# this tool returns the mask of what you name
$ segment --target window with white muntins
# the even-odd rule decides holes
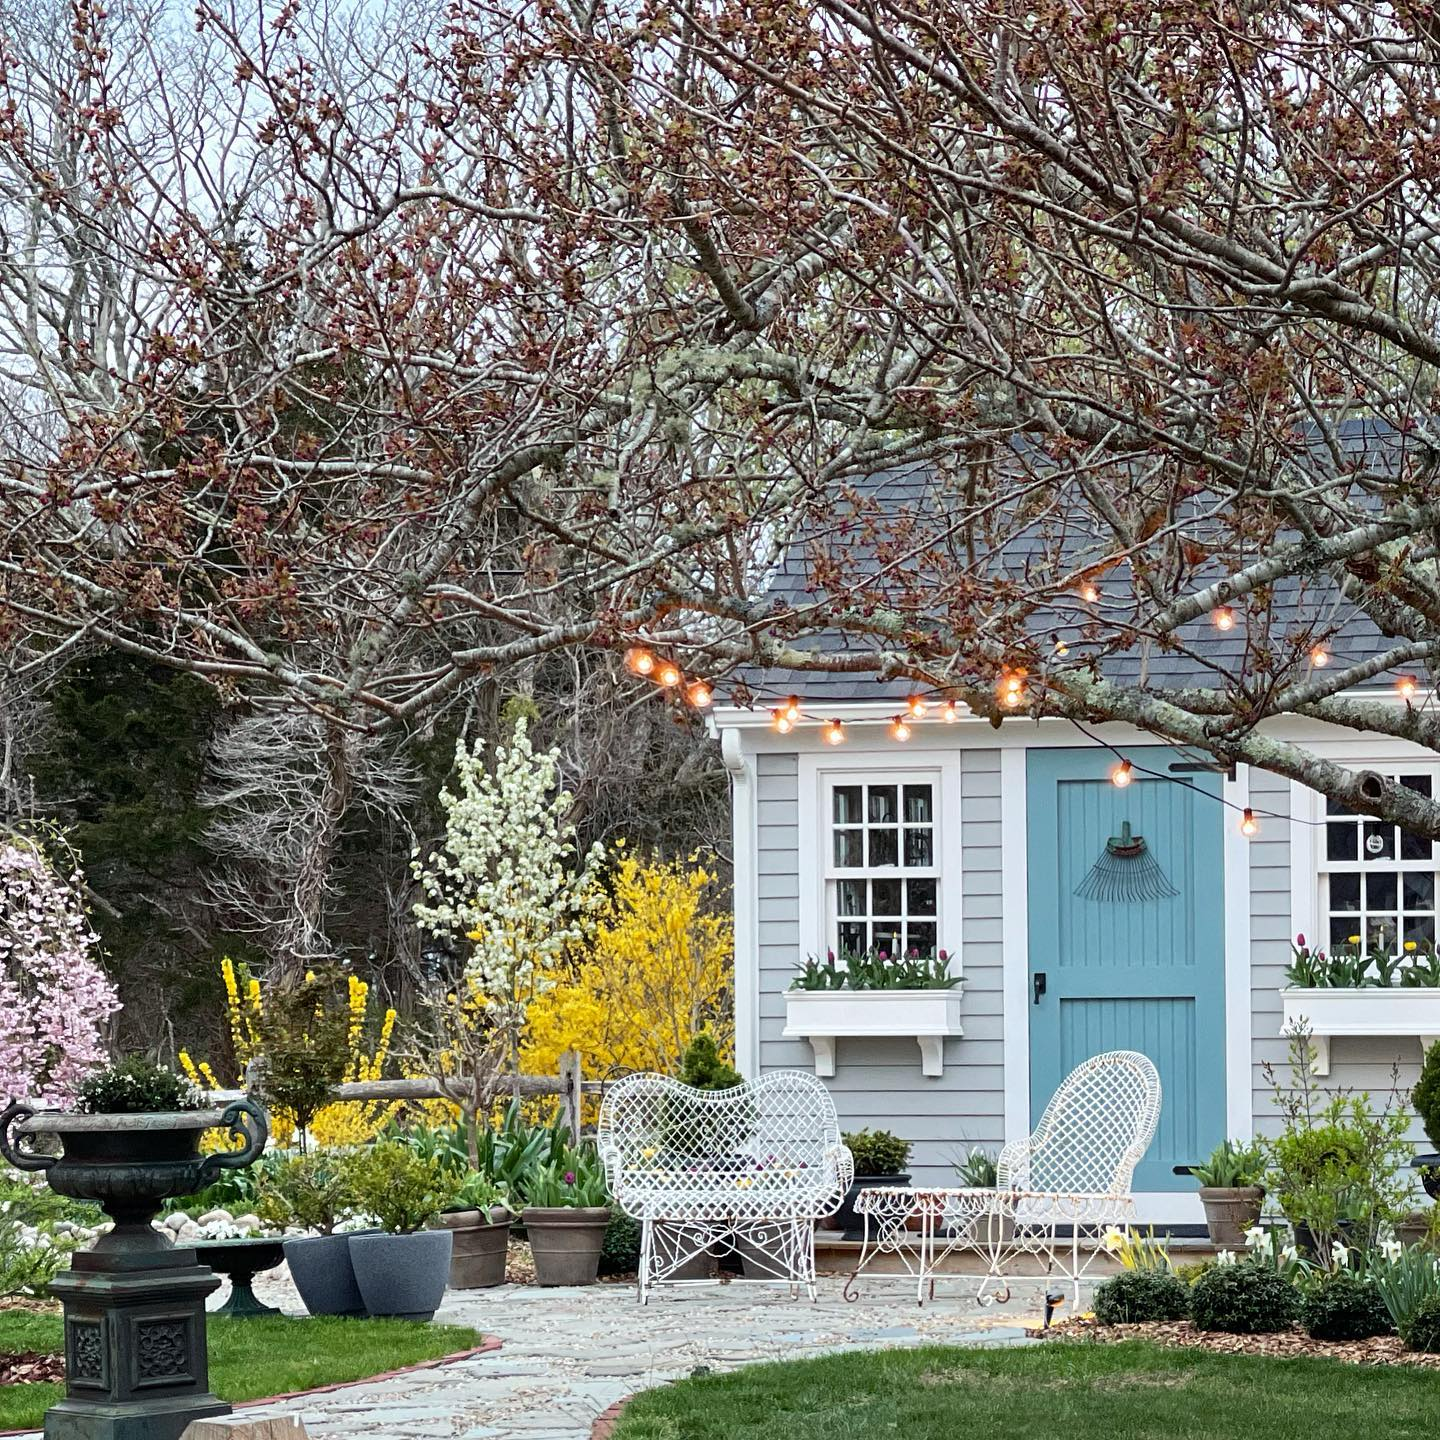
[[[879,949],[894,955],[913,950],[933,956],[939,943],[940,887],[938,816],[939,775],[919,773],[862,779],[836,776],[827,781],[825,854],[826,929],[830,947],[841,953]]]
[[[1356,944],[1398,956],[1408,943],[1434,942],[1436,934],[1436,860],[1433,842],[1411,834],[1391,823],[1357,814],[1328,799],[1325,806],[1323,842],[1318,846],[1322,904],[1330,949]],[[1429,797],[1432,792],[1433,773],[1406,768],[1384,772],[1401,784]]]

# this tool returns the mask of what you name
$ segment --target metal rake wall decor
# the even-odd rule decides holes
[[[1159,863],[1149,849],[1143,836],[1133,835],[1129,820],[1122,823],[1120,835],[1109,837],[1103,851],[1075,892],[1077,896],[1102,902],[1138,902],[1171,898],[1179,893],[1168,879]]]

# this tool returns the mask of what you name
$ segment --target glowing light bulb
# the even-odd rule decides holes
[[[823,731],[823,736],[826,742],[831,745],[838,745],[844,742],[845,738],[843,723],[837,719],[831,719],[824,724]]]
[[[911,727],[904,716],[895,716],[890,725],[890,733],[893,739],[900,742],[908,741],[911,736]]]
[[[1067,643],[1059,635],[1052,636],[1055,655],[1063,657],[1069,653],[1069,648]]]
[[[625,653],[624,660],[627,667],[632,673],[638,676],[648,676],[654,671],[656,663],[654,655],[648,650],[642,647],[630,647]]]
[[[1401,698],[1408,700],[1416,694],[1417,683],[1414,677],[1409,675],[1401,675],[1396,682],[1396,689]]]
[[[772,725],[776,732],[783,735],[788,734],[794,729],[795,722],[783,708],[772,709]]]
[[[1246,807],[1243,812],[1239,825],[1240,834],[1251,838],[1259,832],[1260,827],[1252,809]]]
[[[801,705],[798,697],[793,695],[785,700],[779,708],[792,722],[797,722],[801,716]]]
[[[1085,582],[1079,586],[1078,594],[1082,601],[1088,604],[1095,604],[1099,598],[1099,590],[1093,583]]]
[[[1009,708],[1015,708],[1024,703],[1025,679],[1025,671],[1009,671],[1001,678],[1000,697],[1002,704]]]
[[[686,697],[690,704],[697,708],[704,708],[709,706],[713,699],[713,690],[709,683],[703,680],[693,680],[686,689]]]
[[[1113,768],[1110,774],[1111,783],[1118,788],[1123,788],[1131,784],[1133,777],[1133,764],[1128,758],[1123,760]]]
[[[1235,612],[1228,606],[1223,605],[1215,608],[1211,613],[1211,618],[1215,628],[1221,631],[1228,631],[1234,628],[1236,621]]]
[[[1312,649],[1310,657],[1312,665],[1316,668],[1325,668],[1330,663],[1331,657],[1324,645],[1317,645]]]
[[[922,719],[927,712],[927,704],[921,696],[911,696],[907,702],[907,710],[910,717],[916,719]]]
[[[955,699],[948,699],[943,704],[941,710],[942,719],[948,723],[955,723],[960,719],[958,704]]]
[[[658,684],[664,687],[672,687],[680,684],[683,677],[679,668],[672,662],[663,662],[655,669],[654,678]]]

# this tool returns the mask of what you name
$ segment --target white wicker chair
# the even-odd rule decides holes
[[[654,1284],[690,1282],[680,1276],[686,1265],[725,1241],[735,1244],[746,1260],[748,1278],[804,1288],[815,1299],[814,1229],[816,1220],[834,1212],[853,1179],[853,1159],[841,1140],[834,1102],[814,1074],[778,1070],[723,1091],[698,1091],[662,1074],[638,1074],[622,1080],[605,1094],[596,1139],[615,1203],[643,1228],[637,1297],[644,1304]]]

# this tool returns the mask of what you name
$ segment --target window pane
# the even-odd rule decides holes
[[[936,925],[932,922],[911,922],[907,929],[907,949],[913,949],[926,956],[934,954],[936,949]]]
[[[877,922],[873,927],[873,941],[875,949],[892,957],[899,955],[902,951],[903,941],[902,925],[898,922],[886,921],[888,922]]]
[[[1432,794],[1431,783],[1431,777],[1427,774],[1414,774],[1399,776],[1400,784],[1418,793],[1428,797]]]
[[[837,830],[834,833],[834,843],[835,865],[844,868],[861,868],[864,863],[863,840],[863,831],[856,829]]]
[[[1397,894],[1398,882],[1396,872],[1387,872],[1371,873],[1366,876],[1366,907],[1370,912],[1383,911],[1393,911],[1397,905]]]
[[[1359,941],[1360,921],[1358,916],[1341,916],[1332,916],[1330,923],[1329,946],[1332,951]]]
[[[1431,841],[1403,830],[1400,833],[1401,842],[1400,846],[1401,858],[1409,860],[1425,860],[1430,858],[1432,853]]]
[[[1358,859],[1357,829],[1353,822],[1330,823],[1327,827],[1327,858],[1332,861],[1352,861]]]
[[[1435,938],[1435,917],[1431,915],[1409,917],[1406,922],[1406,928],[1405,939],[1419,945],[1428,942],[1433,943]]]
[[[869,818],[871,823],[888,824],[897,824],[897,788],[893,786],[872,786],[869,790]]]
[[[833,822],[839,825],[850,825],[863,823],[862,787],[858,785],[836,786],[833,792]]]
[[[1326,814],[1330,816],[1341,816],[1354,814],[1354,812],[1333,798],[1326,797]]]
[[[928,828],[906,829],[905,836],[905,865],[911,868],[923,868],[933,865],[933,831]]]
[[[871,881],[871,912],[873,916],[896,917],[902,915],[901,894],[901,883],[899,879],[878,880]]]
[[[1398,947],[1396,938],[1398,931],[1395,915],[1370,915],[1368,919],[1366,934],[1368,947],[1382,950],[1388,953],[1394,953]]]
[[[868,948],[867,927],[863,922],[845,921],[838,924],[838,937],[839,949],[842,954],[862,952]]]
[[[1360,911],[1361,876],[1356,873],[1337,873],[1329,876],[1329,908],[1334,911]]]
[[[1408,872],[1404,875],[1403,886],[1403,902],[1406,910],[1434,910],[1434,872]]]
[[[934,879],[918,880],[912,879],[907,882],[908,914],[915,916],[932,916],[936,915],[937,893],[937,883]]]
[[[905,821],[912,823],[930,824],[933,820],[932,799],[932,789],[929,784],[922,785],[906,785],[904,789]]]
[[[846,916],[866,915],[866,880],[841,880],[838,886],[839,914]]]
[[[1374,862],[1393,859],[1395,848],[1395,828],[1391,825],[1376,821],[1366,821],[1364,827],[1363,860]]]
[[[891,827],[887,829],[872,829],[869,833],[869,865],[873,867],[894,866],[898,864],[898,848],[897,831]]]

